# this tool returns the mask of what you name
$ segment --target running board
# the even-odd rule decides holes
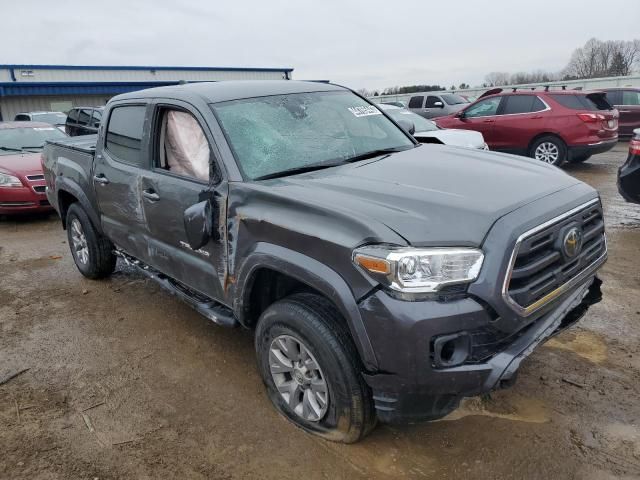
[[[215,301],[208,297],[190,289],[188,287],[145,264],[139,260],[117,249],[113,252],[124,261],[128,265],[132,266],[149,278],[153,280],[173,295],[179,298],[190,306],[199,313],[218,325],[226,327],[235,327],[239,325],[231,309]]]

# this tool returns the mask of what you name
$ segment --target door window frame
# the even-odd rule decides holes
[[[194,106],[186,102],[169,99],[155,99],[152,103],[152,119],[149,134],[149,155],[150,169],[152,172],[191,182],[200,184],[206,186],[216,186],[226,179],[225,169],[221,167],[222,161],[212,134],[207,123],[204,118]],[[159,131],[163,117],[162,113],[167,110],[174,110],[184,112],[193,116],[202,130],[208,142],[210,155],[209,160],[209,181],[174,173],[156,164],[156,160],[160,159],[159,150],[159,144],[160,138]]]

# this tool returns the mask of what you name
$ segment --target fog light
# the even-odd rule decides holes
[[[433,363],[436,368],[444,368],[456,366],[465,362],[469,357],[471,349],[471,338],[467,332],[460,332],[453,334],[440,336],[435,338],[433,342]]]

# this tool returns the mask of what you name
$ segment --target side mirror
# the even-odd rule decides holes
[[[207,244],[212,237],[213,208],[211,200],[206,200],[193,205],[185,210],[184,215],[184,225],[189,246],[194,250],[198,250]]]
[[[444,106],[443,102],[439,101],[437,101],[433,103],[434,107],[439,108],[444,108]]]
[[[454,117],[462,119],[464,119],[466,115],[464,111],[465,110],[462,110],[455,113]]]
[[[397,121],[397,122],[400,127],[407,132],[412,135],[415,133],[415,124],[410,120],[405,119],[401,119]]]

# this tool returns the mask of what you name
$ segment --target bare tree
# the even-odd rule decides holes
[[[640,40],[626,41],[602,41],[592,37],[584,46],[574,51],[564,72],[566,78],[593,78],[606,76],[627,75],[631,74],[635,65],[640,62]]]
[[[510,77],[509,73],[505,72],[489,72],[485,77],[485,81],[488,86],[499,86],[508,85],[510,82]]]

